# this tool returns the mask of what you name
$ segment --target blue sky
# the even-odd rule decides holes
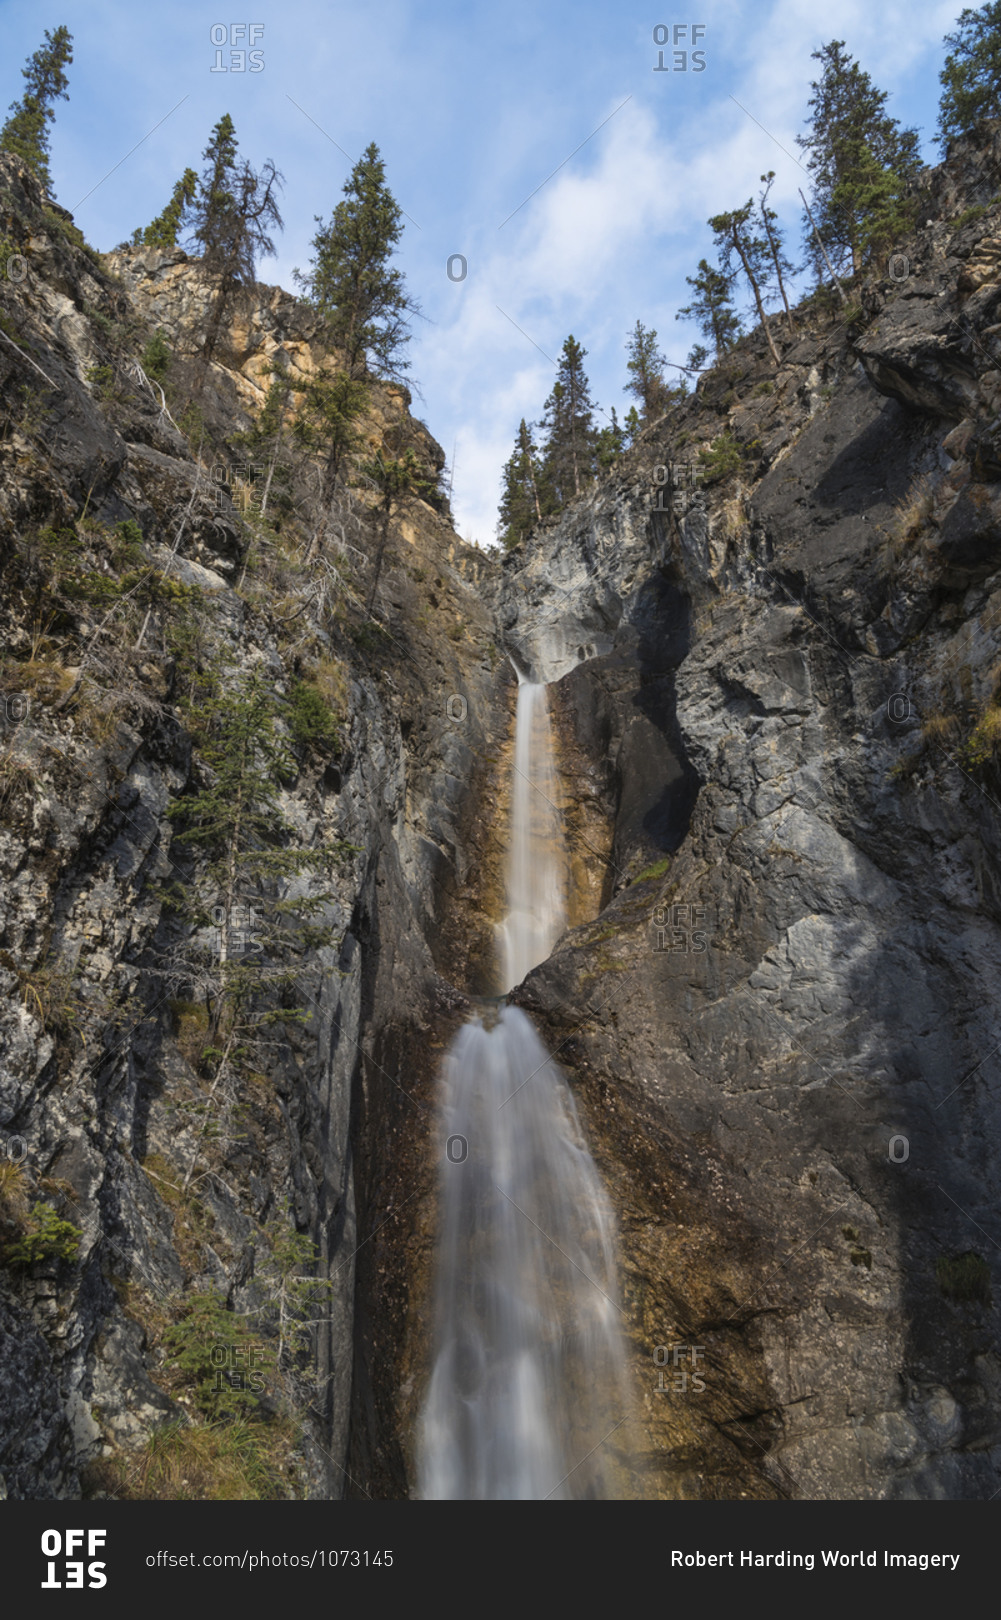
[[[890,112],[920,130],[925,161],[939,160],[934,141],[943,35],[953,28],[962,0],[784,0],[762,5],[716,0],[679,12],[631,3],[408,4],[320,4],[307,0],[175,0],[168,11],[105,0],[0,0],[0,108],[21,94],[23,60],[62,22],[74,37],[69,103],[58,103],[51,163],[55,193],[96,248],[110,249],[161,209],[184,166],[198,167],[211,127],[227,110],[234,119],[241,152],[256,165],[271,157],[285,176],[278,257],[261,262],[260,279],[293,288],[292,268],[308,266],[315,214],[328,218],[355,160],[371,140],[381,148],[389,187],[408,216],[398,260],[428,320],[416,322],[409,357],[422,394],[413,404],[455,463],[453,506],[461,534],[492,544],[501,472],[521,417],[540,418],[560,346],[571,331],[584,346],[595,401],[626,414],[624,343],[637,318],[657,329],[665,355],[681,363],[699,334],[674,316],[691,296],[685,278],[712,249],[707,217],[747,201],[766,168],[778,174],[772,200],[799,251],[797,186],[806,184],[794,137],[803,131],[815,48],[838,37],[890,95]],[[689,51],[695,23],[706,68],[682,67],[663,31],[687,27],[676,48]],[[457,253],[467,260],[465,280],[450,280],[445,265]],[[230,53],[249,50],[252,26],[259,70]],[[659,47],[671,71],[656,72]]]

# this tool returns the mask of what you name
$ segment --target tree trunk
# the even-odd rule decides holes
[[[763,305],[758,284],[736,227],[733,229],[733,242],[743,267],[745,275],[751,287],[759,317],[776,367],[780,366],[781,360],[772,337]]]

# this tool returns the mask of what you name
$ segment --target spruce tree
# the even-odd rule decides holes
[[[702,334],[713,342],[716,362],[719,363],[741,334],[742,328],[740,318],[733,307],[731,295],[734,276],[711,267],[703,258],[699,261],[697,277],[685,279],[695,292],[692,303],[678,312],[675,319],[691,319],[696,321]]]
[[[606,471],[620,459],[626,447],[626,435],[622,425],[618,421],[614,405],[610,414],[610,421],[599,430],[595,439],[595,453],[597,465],[601,471]]]
[[[502,475],[503,482],[498,521],[499,538],[506,549],[511,550],[524,539],[543,515],[540,493],[541,470],[537,450],[530,428],[523,417],[520,423],[514,450],[504,467]]]
[[[775,364],[780,365],[780,357],[776,348],[763,304],[762,289],[770,260],[767,238],[756,235],[750,224],[754,200],[749,199],[743,207],[711,217],[708,223],[714,234],[714,240],[719,251],[720,267],[725,276],[734,277],[736,273],[735,259],[750,287],[758,317]]]
[[[382,446],[374,456],[362,463],[359,469],[362,477],[380,494],[380,520],[372,580],[366,602],[366,611],[371,614],[382,570],[391,518],[398,505],[409,497],[425,497],[434,495],[437,490],[437,483],[420,463],[413,449],[408,447],[398,456],[389,455]]]
[[[546,433],[543,462],[544,474],[554,493],[556,504],[561,507],[578,497],[594,476],[595,458],[593,411],[589,383],[582,363],[587,353],[571,334],[566,340],[561,351],[556,382],[546,402],[542,426]]]
[[[763,188],[758,200],[759,215],[773,266],[775,279],[774,284],[783,302],[789,329],[794,333],[796,329],[786,289],[786,279],[796,274],[795,268],[788,259],[783,249],[782,236],[777,214],[769,205],[768,200],[775,178],[775,171],[769,171],[760,177]]]
[[[385,183],[384,164],[373,142],[357,163],[343,189],[345,199],[337,204],[327,226],[318,216],[311,273],[295,277],[312,303],[326,318],[331,341],[346,354],[348,374],[357,379],[370,367],[380,377],[401,382],[410,364],[403,356],[403,347],[409,340],[408,317],[420,313],[419,306],[406,291],[403,272],[389,263],[402,233],[402,212]]]
[[[635,406],[630,406],[624,421],[624,432],[630,448],[635,444],[644,426],[642,419]]]
[[[950,139],[969,130],[981,119],[1001,117],[1001,0],[992,0],[978,9],[966,8],[960,14],[955,32],[946,35],[943,43],[950,48],[939,76],[942,87],[937,134],[944,148]]]
[[[137,230],[133,237],[133,245],[167,249],[177,245],[178,236],[185,224],[185,216],[196,196],[198,187],[198,176],[192,168],[186,168],[182,177],[174,186],[170,200],[162,212],[144,229]]]
[[[811,202],[818,231],[837,269],[839,260],[850,260],[852,273],[859,272],[867,255],[901,229],[907,217],[904,196],[907,184],[920,170],[917,131],[904,129],[886,111],[887,93],[878,89],[844,47],[844,41],[834,40],[812,55],[823,67],[821,79],[812,81],[810,133],[796,140],[805,151],[814,186]],[[821,279],[822,266],[811,230],[807,237],[810,255]]]
[[[624,387],[624,391],[632,393],[641,401],[644,420],[649,422],[663,410],[667,390],[664,378],[665,357],[657,349],[657,330],[647,330],[638,319],[627,343],[627,369],[631,378]]]
[[[68,99],[68,79],[64,70],[72,61],[72,37],[65,26],[58,26],[54,32],[45,31],[44,44],[29,58],[21,73],[28,87],[21,99],[10,104],[9,116],[0,132],[0,148],[18,156],[31,168],[47,191],[51,189],[49,165],[49,127],[56,117],[51,104],[57,99]]]
[[[207,361],[214,352],[223,318],[238,288],[254,285],[257,257],[275,253],[271,229],[283,227],[276,196],[283,179],[269,159],[258,175],[245,160],[239,160],[233,121],[227,113],[216,125],[203,155],[205,165],[196,195],[190,206],[192,236],[200,249],[203,269],[215,286],[215,296],[204,339],[203,356]]]

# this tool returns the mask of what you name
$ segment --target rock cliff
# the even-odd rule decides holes
[[[623,1300],[637,1407],[627,1445],[638,1497],[983,1497],[1001,1485],[997,1195],[1001,664],[1001,132],[987,125],[922,180],[922,227],[861,287],[815,295],[775,330],[777,370],[760,331],[745,339],[590,492],[501,563],[462,545],[441,502],[413,502],[397,516],[374,614],[365,611],[377,515],[363,490],[329,513],[308,456],[268,495],[274,453],[253,448],[273,364],[306,381],[331,363],[310,310],[277,288],[240,291],[208,366],[198,356],[211,290],[185,255],[124,249],[101,259],[15,162],[0,158],[0,233],[28,270],[0,302],[2,631],[0,1126],[9,1148],[0,1172],[0,1347],[10,1373],[0,1394],[0,1481],[11,1496],[220,1494],[220,1459],[154,1469],[150,1435],[180,1435],[205,1394],[189,1355],[199,1308],[228,1356],[237,1318],[272,1349],[289,1300],[295,1352],[256,1417],[271,1439],[262,1494],[403,1496],[413,1489],[413,1434],[427,1356],[427,1279],[435,1238],[434,1082],[443,1043],[493,982],[514,664],[552,683],[574,886],[569,933],[516,993],[571,1080],[620,1223]],[[212,786],[211,715],[264,686],[264,728],[282,754],[269,785],[271,869],[258,880],[238,956],[271,966],[246,992],[265,1011],[221,1083],[215,1042],[222,937],[233,921],[193,906],[219,879],[189,820]],[[401,389],[374,387],[365,426],[368,445],[408,443],[432,470],[443,457]],[[321,1325],[300,1335],[306,1297]]]

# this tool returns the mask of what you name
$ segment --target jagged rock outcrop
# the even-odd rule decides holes
[[[355,1253],[379,1219],[377,1161],[394,1077],[389,1049],[423,1044],[445,988],[439,972],[464,949],[449,909],[473,864],[466,837],[488,740],[503,723],[505,675],[488,612],[462,578],[490,567],[457,539],[444,513],[415,500],[394,529],[374,621],[364,610],[371,528],[364,494],[341,511],[342,545],[318,539],[309,464],[290,471],[296,496],[269,527],[247,498],[249,454],[230,443],[252,425],[261,365],[280,348],[304,376],[324,363],[315,318],[277,288],[246,291],[197,390],[201,423],[185,438],[176,388],[165,398],[137,364],[157,327],[165,334],[183,383],[192,375],[208,290],[197,266],[178,254],[94,256],[24,168],[0,157],[0,233],[27,261],[26,279],[6,286],[0,307],[2,662],[0,785],[0,1132],[12,1145],[0,1192],[0,1355],[10,1374],[0,1394],[0,1475],[10,1496],[74,1496],[87,1489],[127,1490],[152,1429],[193,1409],[192,1383],[172,1375],[168,1333],[193,1299],[220,1295],[236,1313],[260,1312],[269,1231],[297,1233],[315,1245],[322,1298],[304,1433],[277,1471],[279,1494],[341,1495],[352,1392],[365,1391],[355,1360]],[[264,883],[278,915],[310,924],[285,1004],[302,1012],[276,1024],[266,1057],[246,1062],[224,1110],[200,1058],[212,1034],[204,989],[181,990],[170,964],[187,939],[212,938],[168,909],[171,887],[192,893],[205,881],[204,855],[177,840],[176,806],[211,779],[191,740],[199,681],[221,669],[222,692],[259,672],[278,706],[310,682],[324,722],[304,743],[277,721],[291,751],[275,793],[284,852],[307,857],[300,874]],[[434,469],[444,459],[399,389],[374,387],[364,432],[374,446],[391,424]],[[32,1226],[31,1207],[76,1229],[76,1252],[50,1238],[13,1259]]]

